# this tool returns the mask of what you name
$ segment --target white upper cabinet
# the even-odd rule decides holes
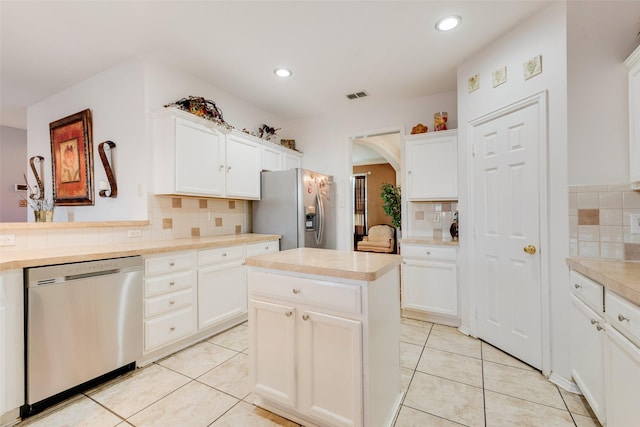
[[[291,149],[268,142],[262,142],[262,170],[271,171],[287,170],[295,168],[300,168],[302,165],[302,154]]]
[[[451,130],[405,136],[405,184],[407,200],[413,201],[428,200],[456,200],[458,196],[457,187],[457,130]]]
[[[252,139],[254,138],[243,133],[234,131],[226,137],[226,191],[225,195],[229,197],[245,199],[260,199],[261,149],[260,144]]]
[[[629,69],[629,138],[630,181],[634,189],[640,189],[640,46],[626,59],[625,64]]]
[[[254,137],[235,131],[228,134],[222,133],[216,124],[176,109],[165,109],[154,117],[154,152],[155,166],[154,193],[159,194],[168,194],[213,197],[224,197],[242,199],[260,199],[261,146]]]

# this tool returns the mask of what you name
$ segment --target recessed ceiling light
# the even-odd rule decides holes
[[[288,69],[284,68],[278,68],[274,69],[274,74],[278,76],[278,77],[282,77],[284,78],[289,77],[292,75],[292,71]]]
[[[436,22],[435,28],[440,31],[448,31],[453,29],[457,27],[460,23],[462,19],[461,17],[456,15],[452,15],[441,19]]]

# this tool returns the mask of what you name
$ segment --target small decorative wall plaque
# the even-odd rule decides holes
[[[480,85],[479,74],[475,74],[475,75],[469,78],[468,81],[468,92],[470,93],[478,89],[479,89]]]
[[[527,80],[539,74],[541,74],[542,70],[542,66],[541,55],[538,55],[523,64],[524,79]]]
[[[498,69],[492,72],[492,84],[494,88],[506,82],[507,78],[506,73],[506,66],[503,66]]]

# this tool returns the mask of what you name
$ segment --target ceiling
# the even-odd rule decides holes
[[[551,0],[519,1],[399,1],[178,1],[103,1],[99,0],[67,1],[48,0],[44,1],[0,0],[0,123],[7,126],[26,128],[26,108],[114,65],[141,56],[175,65],[284,120],[291,120],[320,115],[374,99],[380,102],[456,90],[456,67],[500,35],[548,4]],[[463,17],[462,25],[449,34],[434,30],[436,20],[451,13]],[[286,80],[274,77],[273,68],[284,65],[293,71],[293,76]],[[349,101],[345,95],[365,90],[370,97]]]

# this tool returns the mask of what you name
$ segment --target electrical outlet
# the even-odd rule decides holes
[[[0,246],[13,246],[16,244],[15,241],[15,234],[0,234]]]
[[[631,230],[631,234],[640,234],[640,214],[631,214],[630,217]]]
[[[138,230],[128,230],[127,234],[128,238],[138,238],[142,237],[142,230],[136,229]]]

